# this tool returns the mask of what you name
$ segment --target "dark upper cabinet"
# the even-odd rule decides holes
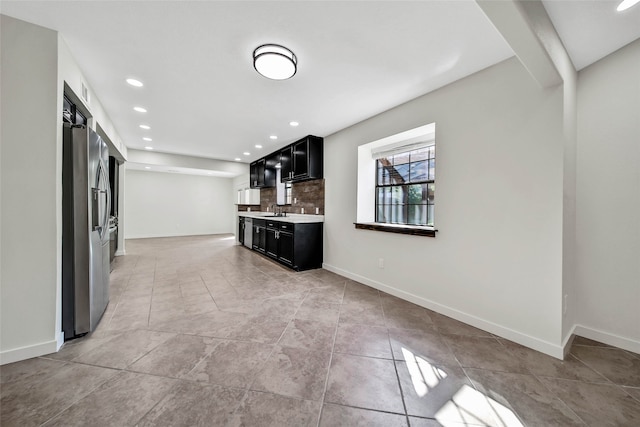
[[[319,179],[323,177],[323,138],[309,135],[280,150],[250,164],[250,184],[251,188],[267,188],[274,187],[276,182],[276,176],[278,164],[280,165],[281,173],[281,182],[295,182],[315,179]]]
[[[292,161],[293,159],[292,154],[293,146],[291,145],[284,148],[280,151],[281,175],[281,182],[289,181],[292,179],[293,165]]]
[[[250,187],[253,188],[259,188],[258,175],[258,163],[257,161],[250,164]]]
[[[294,182],[314,179],[319,179],[323,177],[323,138],[310,135],[302,139],[281,150],[281,163],[282,167],[281,174],[281,182],[290,181]],[[287,161],[285,166],[285,157]]]
[[[270,165],[267,158],[262,158],[250,164],[250,188],[261,188],[274,187],[276,174],[275,167],[275,163]]]

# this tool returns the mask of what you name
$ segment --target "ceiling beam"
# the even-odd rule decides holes
[[[563,80],[544,43],[545,34],[539,34],[540,26],[536,26],[527,10],[519,0],[475,0],[481,9],[511,47],[519,60],[541,87],[546,88],[561,84]],[[558,37],[554,29],[552,36]],[[541,2],[540,6],[544,12]]]

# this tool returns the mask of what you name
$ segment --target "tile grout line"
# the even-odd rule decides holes
[[[327,370],[325,377],[324,385],[322,395],[320,401],[320,408],[317,419],[316,427],[319,427],[324,409],[326,395],[328,383],[329,378],[334,354],[336,340],[340,323],[340,315],[342,311],[342,304],[341,302],[338,315],[338,319],[335,326],[328,365]],[[345,282],[343,294],[343,300],[344,298],[344,292],[346,292],[346,282]]]
[[[309,291],[307,289],[307,294],[302,300],[297,307],[286,326],[283,330],[278,339],[273,345],[273,347],[258,369],[256,369],[256,373],[252,380],[249,384],[245,390],[245,393],[241,400],[241,402],[238,406],[233,412],[230,416],[227,424],[229,424],[242,404],[247,398],[250,391],[255,391],[252,388],[256,381],[259,375],[263,370],[266,364],[274,353],[279,342],[295,318],[295,316],[307,295]],[[275,395],[282,396],[275,393],[266,392]]]
[[[408,410],[406,404],[405,400],[404,393],[399,375],[398,367],[391,342],[391,337],[389,331],[389,327],[387,323],[387,316],[385,312],[384,304],[382,304],[382,297],[379,296],[382,314],[383,314],[383,321],[384,319],[389,348],[391,355],[391,359],[393,364],[400,395],[404,410],[405,414],[405,419],[407,423],[407,427],[411,425],[409,418]]]
[[[577,419],[581,421],[586,427],[589,424],[575,411],[574,411],[572,407],[559,396],[555,393],[542,381],[540,379],[538,375],[532,373],[532,375],[538,382],[542,384],[545,389],[556,399],[562,403],[566,409],[568,409],[571,414],[575,415]]]

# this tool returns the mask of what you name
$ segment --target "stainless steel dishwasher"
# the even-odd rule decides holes
[[[253,226],[253,219],[249,217],[245,217],[244,228],[244,245],[249,248],[251,249],[252,248]]]

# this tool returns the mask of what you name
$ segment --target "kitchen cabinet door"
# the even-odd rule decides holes
[[[278,231],[270,228],[266,228],[264,233],[265,237],[265,251],[266,255],[276,259],[278,258]]]
[[[307,177],[309,169],[308,168],[309,155],[308,138],[302,140],[293,144],[292,148],[293,162],[293,178],[296,179]]]
[[[250,164],[250,188],[258,188],[258,173],[257,162],[254,162]]]
[[[239,218],[238,223],[238,241],[242,246],[244,243],[244,236],[245,222],[244,217],[237,217]]]
[[[293,234],[288,232],[280,231],[278,237],[278,260],[283,263],[289,266],[293,266],[294,252],[294,239]]]
[[[281,176],[281,182],[289,181],[293,178],[292,174],[293,170],[292,165],[292,146],[288,146],[280,151]]]
[[[260,159],[256,162],[257,164],[257,186],[261,188],[265,186],[265,159],[263,158],[264,159]]]
[[[254,222],[253,229],[253,236],[252,247],[253,249],[263,253],[265,252],[266,238],[265,228],[264,224],[264,220],[260,220],[254,219],[253,224]]]

